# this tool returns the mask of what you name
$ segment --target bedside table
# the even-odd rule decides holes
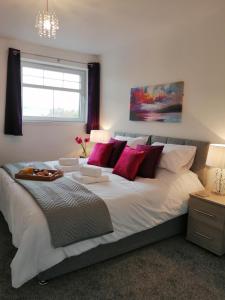
[[[223,255],[225,252],[225,196],[220,196],[209,192],[209,196],[206,197],[202,197],[196,194],[191,194],[189,202],[188,223],[187,236],[187,240],[188,240],[218,255]]]

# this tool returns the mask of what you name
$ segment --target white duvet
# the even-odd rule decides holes
[[[0,208],[9,226],[12,236],[13,245],[18,248],[15,256],[11,264],[12,282],[12,286],[17,288],[41,272],[53,266],[68,257],[80,254],[101,244],[110,243],[118,240],[138,232],[151,228],[164,222],[187,212],[187,201],[191,192],[195,192],[203,188],[195,173],[188,171],[180,175],[161,169],[158,170],[156,179],[137,178],[134,182],[129,181],[119,176],[112,174],[112,169],[103,169],[103,175],[107,173],[110,179],[109,182],[85,185],[93,192],[104,200],[109,210],[113,224],[114,232],[101,237],[91,239],[60,248],[53,248],[51,244],[49,231],[46,219],[38,206],[29,193],[24,190],[21,186],[14,182],[4,170],[0,168]],[[53,166],[56,162],[48,162],[49,166]],[[72,176],[69,173],[64,176]]]

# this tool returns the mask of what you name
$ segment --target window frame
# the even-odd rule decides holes
[[[37,61],[33,61],[25,59],[21,59],[21,85],[22,107],[23,112],[23,87],[38,88],[50,90],[66,91],[71,92],[77,92],[80,94],[80,98],[79,117],[77,118],[55,117],[27,116],[22,115],[22,119],[24,123],[34,122],[42,122],[40,123],[49,122],[78,122],[82,123],[86,122],[87,116],[87,68],[80,68],[73,66],[54,64],[49,62]],[[59,88],[61,87],[48,86],[32,84],[23,83],[23,67],[30,67],[38,69],[39,68],[50,71],[57,71],[62,72],[79,75],[81,78],[81,89]]]

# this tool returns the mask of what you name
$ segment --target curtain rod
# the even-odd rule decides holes
[[[23,54],[31,55],[39,57],[47,58],[56,60],[58,62],[62,61],[75,63],[87,65],[89,63],[85,62],[78,61],[72,60],[64,59],[53,57],[43,55],[30,53],[28,52],[20,52]]]

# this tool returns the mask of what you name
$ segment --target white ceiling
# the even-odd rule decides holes
[[[142,38],[149,38],[161,30],[183,25],[209,16],[224,8],[225,0],[49,0],[49,5],[56,13],[60,22],[60,30],[58,31],[56,40],[50,40],[39,37],[34,27],[36,13],[45,6],[45,0],[0,0],[0,36],[20,39],[39,44],[60,48],[79,51],[96,54],[100,54],[116,47],[120,47],[126,44]]]

